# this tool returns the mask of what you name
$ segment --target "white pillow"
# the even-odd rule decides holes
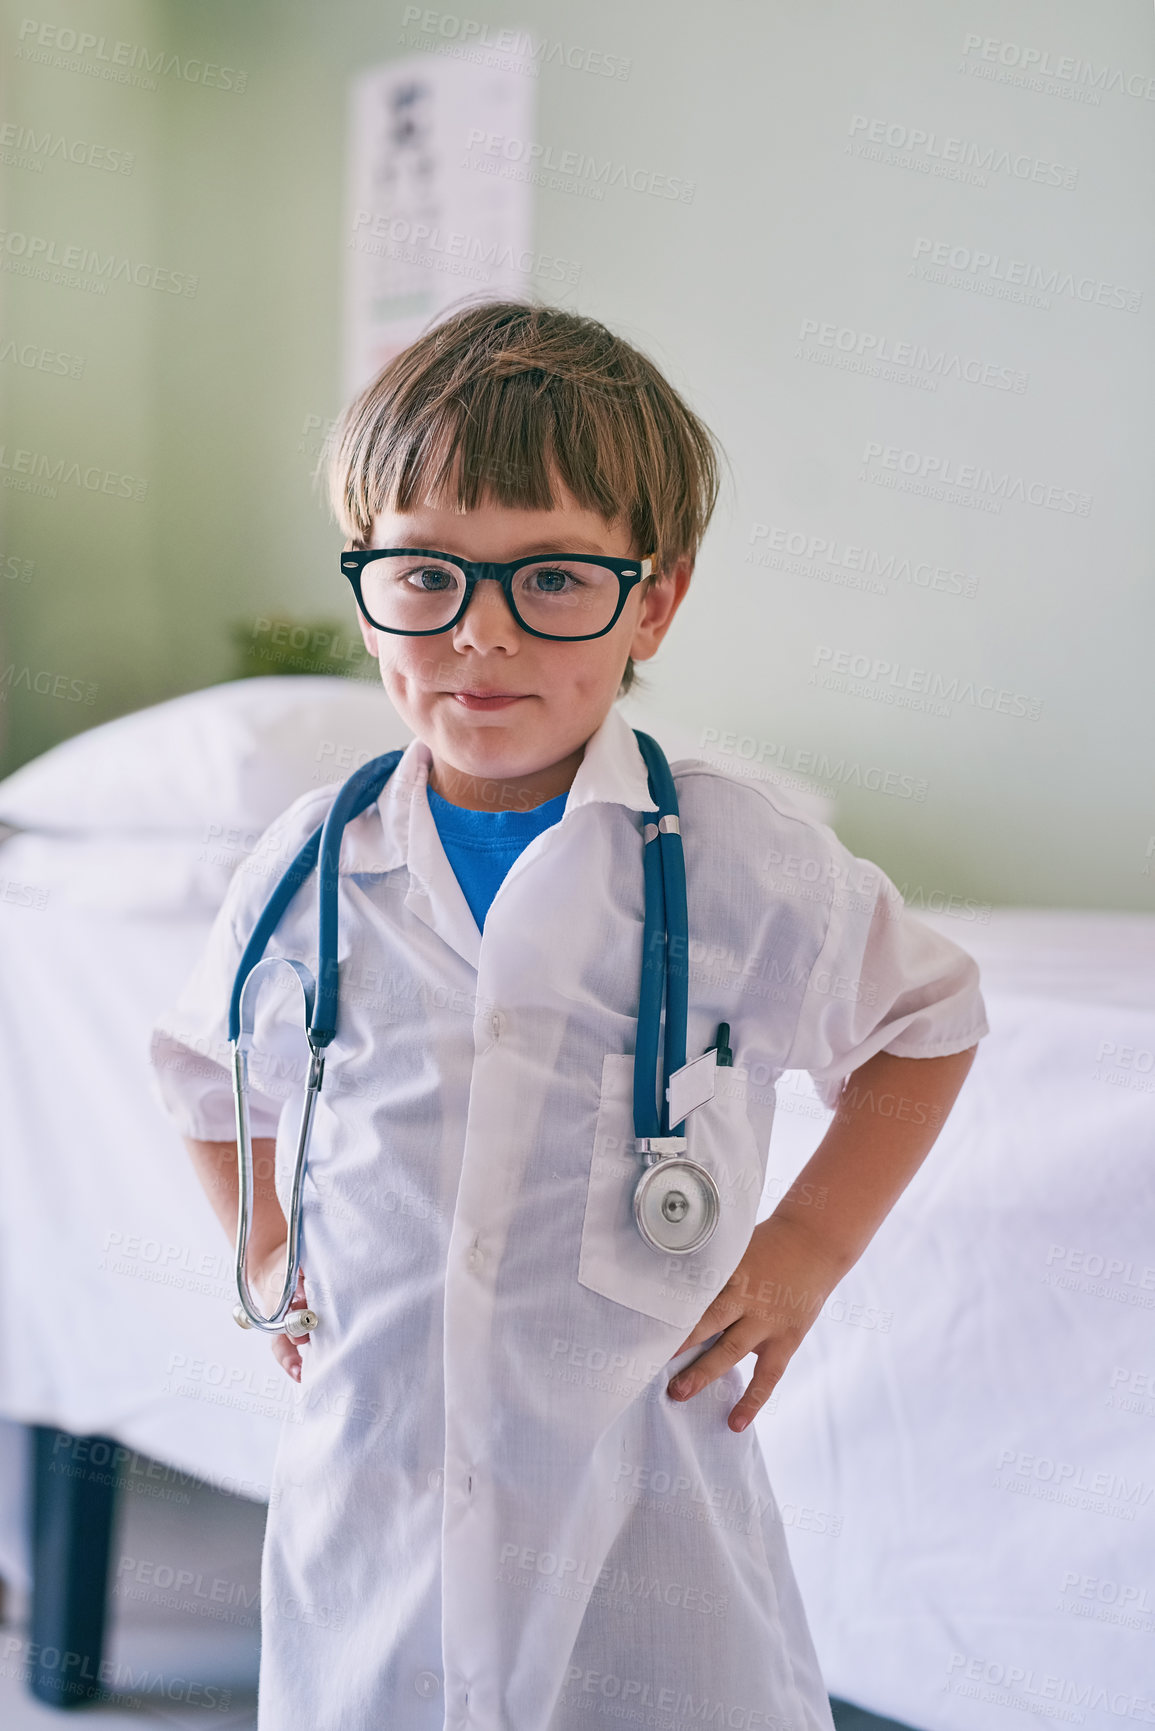
[[[56,923],[78,912],[121,915],[135,921],[148,918],[188,919],[199,914],[210,919],[222,903],[232,874],[243,855],[243,849],[218,847],[181,832],[137,831],[122,834],[106,831],[72,835],[12,832],[0,843],[0,951],[13,927],[5,921],[26,921],[33,910],[44,920],[47,938]]]
[[[118,718],[61,743],[0,782],[0,827],[72,835],[117,832],[176,833],[243,852],[304,791],[342,779],[371,758],[408,743],[411,736],[379,684],[333,676],[259,676],[217,685]]]

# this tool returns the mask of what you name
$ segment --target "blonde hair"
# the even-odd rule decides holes
[[[719,466],[713,435],[647,357],[594,319],[528,301],[490,300],[454,312],[389,361],[349,404],[337,423],[326,454],[330,503],[347,539],[364,547],[372,536],[373,518],[384,510],[406,511],[423,502],[469,511],[485,501],[513,508],[548,509],[556,506],[555,475],[578,503],[608,521],[625,520],[637,556],[653,555],[654,580],[685,555],[694,560],[718,496]],[[621,690],[628,690],[634,679],[632,658],[627,664]]]

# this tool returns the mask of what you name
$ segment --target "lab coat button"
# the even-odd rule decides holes
[[[440,1680],[436,1674],[430,1671],[419,1671],[414,1680],[414,1687],[419,1696],[430,1699],[440,1691]]]
[[[442,1469],[432,1469],[428,1474],[428,1481],[429,1487],[433,1490],[437,1490],[442,1487],[444,1475]]]
[[[495,1042],[500,1038],[504,1030],[505,1024],[505,1019],[501,1012],[496,1010],[491,1013],[490,1020],[491,1031]]]
[[[466,1259],[468,1267],[475,1272],[484,1266],[484,1255],[482,1251],[475,1246],[470,1249],[467,1253]]]

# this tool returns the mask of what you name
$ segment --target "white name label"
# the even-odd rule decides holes
[[[717,1064],[717,1051],[712,1049],[684,1065],[670,1077],[666,1091],[669,1108],[669,1123],[671,1127],[681,1123],[689,1114],[714,1096]]]

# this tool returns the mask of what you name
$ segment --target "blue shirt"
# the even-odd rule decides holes
[[[453,804],[427,786],[428,802],[441,842],[479,929],[501,884],[516,859],[533,838],[561,819],[568,795],[567,791],[527,811],[503,810],[470,810]]]

